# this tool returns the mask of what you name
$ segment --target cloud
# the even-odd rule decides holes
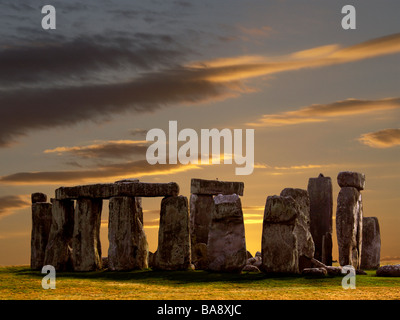
[[[149,165],[146,160],[140,160],[123,163],[100,165],[94,169],[82,170],[50,171],[28,172],[20,172],[0,177],[0,184],[18,184],[16,185],[44,184],[85,183],[92,183],[110,181],[110,182],[130,176],[139,178],[140,177],[156,175],[168,175],[195,169],[200,169],[201,167],[197,165],[185,165],[177,164],[171,165],[167,164],[163,165],[159,164],[153,165]]]
[[[242,94],[255,91],[244,84],[245,80],[276,73],[345,63],[400,52],[400,33],[376,39],[346,48],[335,46],[314,48],[280,57],[249,56],[225,58],[188,64],[176,63],[186,51],[163,49],[158,47],[170,48],[170,39],[165,39],[161,36],[142,36],[136,33],[137,44],[130,38],[116,37],[112,40],[102,36],[66,41],[55,44],[33,44],[29,47],[10,48],[0,51],[2,73],[0,83],[14,89],[1,90],[0,101],[0,116],[2,123],[0,130],[0,146],[4,147],[12,143],[21,136],[33,131],[73,125],[86,121],[111,121],[113,116],[128,112],[136,114],[151,112],[170,105],[203,103],[236,97]],[[271,118],[276,122],[280,119],[292,123],[300,120],[304,122],[321,121],[321,118],[305,117],[306,112],[318,110],[321,106],[313,106],[309,110],[294,119],[286,114]],[[32,86],[33,79],[39,80],[38,84]],[[121,71],[119,66],[123,66],[125,72]],[[345,105],[352,101],[344,101]],[[20,66],[26,64],[26,69]],[[115,65],[118,70],[113,71]],[[391,102],[398,104],[398,100]]]
[[[53,153],[64,156],[66,154],[68,154],[82,158],[117,158],[115,159],[125,158],[123,159],[129,158],[133,155],[145,155],[147,148],[147,141],[123,140],[102,141],[95,144],[90,145],[86,146],[62,147],[58,147],[53,149],[48,149],[43,152],[49,154]]]
[[[270,35],[273,29],[269,26],[264,26],[260,27],[250,28],[242,26],[238,26],[239,31],[244,34],[249,36],[256,37],[266,37]]]
[[[375,132],[372,132],[364,134],[359,138],[359,141],[364,144],[373,148],[388,148],[400,145],[400,129],[386,129]]]
[[[28,207],[31,205],[31,202],[27,200],[27,196],[17,195],[8,195],[4,196],[0,196],[0,218],[13,213],[13,210]]]
[[[281,126],[306,123],[323,122],[328,121],[329,119],[355,115],[374,113],[400,108],[400,98],[385,98],[380,100],[369,100],[349,99],[328,104],[316,104],[293,111],[289,111],[276,114],[263,115],[258,121],[247,124],[256,127],[273,126]]]

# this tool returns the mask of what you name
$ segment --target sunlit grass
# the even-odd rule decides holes
[[[205,271],[165,272],[146,270],[142,271],[122,272],[103,271],[82,273],[57,273],[56,289],[44,290],[41,285],[41,281],[44,275],[37,271],[32,271],[26,266],[0,267],[0,299],[16,299],[20,300],[31,299],[83,299],[87,300],[98,299],[141,299],[162,300],[175,299],[179,300],[214,299],[218,300],[303,299],[391,299],[400,299],[400,278],[384,278],[375,276],[375,271],[368,271],[366,275],[356,277],[356,290],[344,290],[341,285],[342,277],[307,278],[300,276],[272,277],[262,274],[251,273],[235,274],[228,274],[210,273]]]

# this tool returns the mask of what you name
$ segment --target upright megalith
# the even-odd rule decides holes
[[[208,238],[208,269],[212,271],[225,272],[240,272],[246,263],[246,248],[244,222],[242,208],[240,199],[238,195],[234,194],[230,195],[219,195],[214,198],[215,208],[212,214]]]
[[[365,177],[363,174],[347,172],[340,172],[338,176],[338,182],[341,187],[338,197],[337,203],[336,222],[337,235],[339,254],[339,262],[341,266],[351,265],[356,269],[360,269],[362,244],[363,222],[363,206],[361,194],[359,190],[363,189],[365,184]]]
[[[379,223],[377,217],[363,217],[362,230],[363,228],[362,237],[362,242],[361,265],[361,269],[378,269],[380,265],[380,258],[381,240]]]
[[[91,271],[101,269],[102,265],[100,235],[102,203],[102,199],[84,198],[80,198],[76,201],[76,205],[74,217],[74,227],[72,243],[72,257],[73,267],[75,271]]]
[[[166,270],[185,270],[189,268],[191,259],[189,225],[188,199],[183,196],[172,196],[163,198],[161,204],[158,240],[158,247],[153,260],[155,269]]]
[[[262,262],[261,269],[268,273],[299,273],[298,244],[297,236],[294,231],[296,223],[300,210],[298,203],[291,197],[277,196],[267,196],[264,214],[262,237]]]
[[[44,263],[44,265],[53,265],[57,271],[61,271],[70,270],[72,267],[72,239],[74,224],[74,202],[70,200],[61,200],[51,199],[52,207],[52,220],[48,242],[46,248]]]
[[[321,174],[316,178],[310,178],[308,182],[308,186],[307,190],[310,198],[310,231],[312,235],[315,246],[315,251],[314,255],[315,259],[321,261],[326,265],[332,265],[332,243],[333,221],[333,203],[332,182],[330,177],[325,177]]]
[[[148,245],[140,215],[141,209],[141,203],[137,201],[135,197],[114,197],[109,200],[109,213],[108,236],[109,241],[108,258],[108,268],[111,270],[123,271],[137,269],[143,269],[148,267]]]
[[[299,208],[293,231],[296,236],[297,240],[298,261],[299,271],[301,271],[305,268],[311,268],[311,260],[314,256],[315,247],[314,246],[314,242],[312,236],[310,232],[310,201],[309,196],[307,190],[300,189],[296,188],[287,188],[281,191],[280,196],[287,197],[292,197],[298,204]]]
[[[46,248],[49,238],[52,220],[52,207],[51,203],[47,203],[47,195],[40,193],[33,193],[31,199],[32,197],[32,220],[31,243],[31,265],[30,263],[32,269],[41,269],[44,264]]]

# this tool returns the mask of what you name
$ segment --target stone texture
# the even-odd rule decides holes
[[[251,253],[247,250],[246,253],[246,259],[252,258],[253,257]]]
[[[310,232],[310,222],[309,218],[310,214],[310,202],[307,190],[290,188],[287,188],[282,191],[280,195],[283,197],[292,197],[296,201],[299,206],[299,211],[297,215],[297,218],[293,232],[296,236],[297,240],[297,245],[299,264],[299,271],[303,270],[302,269],[311,267],[311,260],[314,256],[314,251],[315,251],[313,238]]]
[[[329,266],[332,265],[332,247],[333,249],[332,233],[330,232],[328,232],[323,236],[322,241],[322,262],[327,265]]]
[[[381,240],[379,223],[377,217],[363,217],[363,222],[362,229],[363,227],[362,238],[361,269],[375,269],[379,268],[380,264],[380,260]]]
[[[306,268],[302,270],[302,275],[310,276],[315,277],[323,277],[327,275],[327,270],[324,268]]]
[[[210,225],[212,213],[215,209],[214,201],[212,195],[203,195],[191,194],[190,199],[190,227],[191,243],[193,247],[198,243],[203,243],[207,244],[208,240],[209,225]]]
[[[185,270],[189,268],[191,257],[189,226],[188,201],[186,197],[182,196],[178,196],[174,197],[164,197],[161,203],[160,220],[158,239],[158,248],[154,258],[154,268],[164,270]]]
[[[153,264],[154,258],[154,253],[153,253],[149,251],[148,258],[148,266],[149,268],[153,268],[154,266],[154,262]]]
[[[361,193],[356,188],[350,187],[344,187],[339,191],[336,218],[336,225],[338,245],[339,255],[339,262],[341,266],[352,265],[355,269],[359,269],[361,260],[362,230],[363,210]]]
[[[109,269],[119,271],[148,268],[148,244],[139,213],[139,208],[138,203],[134,197],[112,197],[109,202],[109,218],[108,231],[109,247],[108,251],[109,265]]]
[[[382,266],[377,269],[376,274],[377,276],[388,277],[400,277],[400,264],[396,264],[398,265],[388,265]]]
[[[333,203],[332,182],[330,177],[325,177],[322,173],[316,178],[309,178],[307,190],[310,198],[310,231],[314,242],[315,248],[314,256],[317,260],[324,261],[327,265],[332,265],[332,250],[329,251],[329,243],[325,242],[326,246],[324,250],[323,241],[324,237],[327,237],[327,241],[332,238],[333,222],[332,216],[333,210]]]
[[[253,265],[245,265],[242,270],[242,272],[259,272],[257,273],[261,272],[258,267],[257,267]]]
[[[62,187],[55,190],[56,198],[60,200],[67,199],[90,198],[95,198],[108,199],[112,197],[122,196],[139,197],[152,197],[177,196],[179,193],[179,188],[178,184],[173,182],[167,183],[145,183],[133,181],[131,182],[109,184],[101,184],[85,185],[70,187]]]
[[[76,206],[74,218],[74,228],[72,244],[72,257],[73,267],[75,271],[90,271],[97,270],[102,268],[100,234],[101,214],[102,206],[102,200],[100,199],[79,198],[76,202]]]
[[[326,269],[328,275],[335,276],[340,276],[342,273],[342,269],[343,268],[339,267],[328,266],[321,262],[313,258],[312,260],[311,258],[311,263],[314,267]]]
[[[109,265],[108,262],[108,260],[109,262],[108,257],[102,257],[102,268],[104,269],[108,269]]]
[[[31,200],[32,204],[39,202],[47,202],[47,196],[46,194],[37,192],[38,193],[32,193],[31,196]]]
[[[240,272],[246,263],[246,249],[244,224],[242,208],[240,199],[238,195],[235,194],[231,195],[219,195],[214,197],[215,209],[212,216],[208,239],[208,259],[209,263],[208,267],[210,271],[227,272]]]
[[[34,202],[32,205],[32,220],[31,243],[31,268],[37,270],[42,268],[44,264],[46,247],[48,242],[51,227],[52,219],[52,206],[50,203],[40,202]]]
[[[207,244],[203,243],[196,243],[192,249],[192,253],[191,258],[196,270],[204,270],[208,269],[208,261],[207,248]]]
[[[346,187],[353,187],[360,191],[360,190],[364,190],[365,186],[365,174],[361,173],[345,171],[343,172],[339,172],[338,176],[337,177],[337,181],[339,185],[341,188]]]
[[[45,254],[44,265],[52,265],[58,271],[63,271],[70,270],[72,267],[71,257],[72,251],[72,239],[74,224],[74,202],[69,200],[61,200],[51,199],[52,207],[52,220],[50,232]]]
[[[221,194],[226,195],[236,194],[243,197],[244,188],[244,184],[245,183],[241,182],[221,181],[217,180],[191,179],[191,193],[194,194],[217,195]]]
[[[299,273],[298,257],[297,242],[297,238],[294,231],[296,221],[299,210],[299,206],[295,200],[291,197],[269,196],[266,202],[264,214],[262,238],[262,270],[268,273]]]

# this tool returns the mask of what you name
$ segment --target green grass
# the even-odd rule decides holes
[[[42,290],[41,281],[44,275],[37,271],[30,270],[28,266],[12,266],[8,267],[0,267],[0,299],[36,300],[41,299],[83,299],[87,300],[96,299],[150,299],[159,300],[178,299],[193,300],[198,299],[247,300],[272,299],[276,300],[285,299],[386,299],[400,299],[400,278],[384,278],[375,276],[375,271],[367,271],[368,275],[357,275],[356,280],[356,289],[344,290],[341,285],[342,277],[309,278],[302,276],[271,277],[261,273],[224,274],[201,271],[166,272],[146,270],[142,271],[122,272],[101,271],[80,273],[72,272],[58,272],[56,280],[56,289]]]

